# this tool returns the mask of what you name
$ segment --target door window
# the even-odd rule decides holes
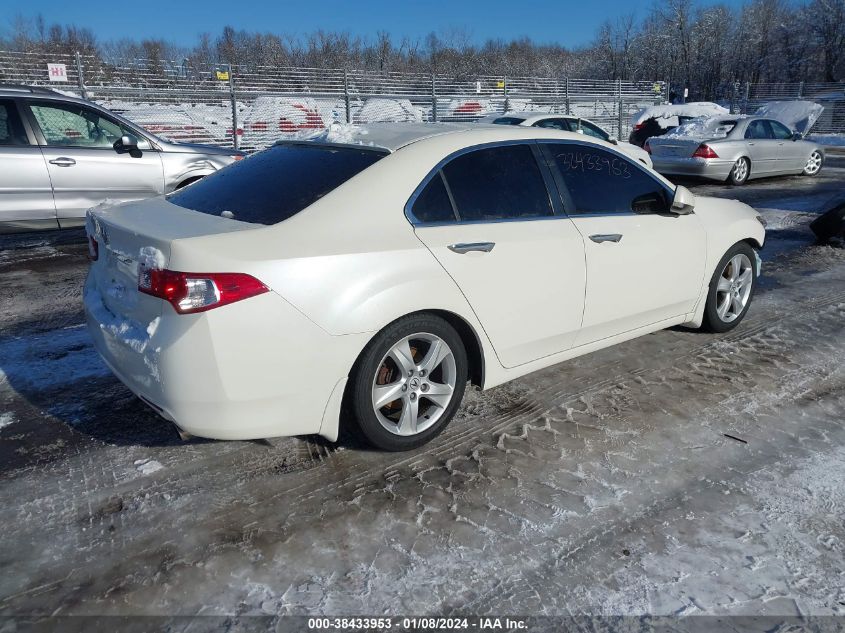
[[[564,119],[543,119],[533,124],[534,128],[535,127],[550,129],[555,129],[565,131],[571,131],[568,122]]]
[[[584,121],[580,121],[581,130],[585,135],[600,139],[606,141],[609,139],[609,135],[603,130],[597,126],[591,123]]]
[[[98,111],[73,103],[45,102],[29,103],[32,112],[49,146],[65,146],[93,148],[112,148],[113,144],[124,134],[137,135],[134,131],[104,116]],[[139,148],[148,150],[149,146],[143,139],[139,139]]]
[[[568,211],[579,214],[598,213],[663,213],[669,210],[672,193],[668,188],[635,164],[619,155],[601,148],[573,143],[547,143],[546,147],[551,154],[571,200]]]
[[[29,145],[29,141],[15,104],[13,100],[0,100],[0,145],[4,146],[23,145]]]
[[[474,222],[507,219],[526,219],[553,215],[553,210],[546,186],[533,152],[528,145],[516,144],[479,149],[456,157],[443,168],[446,183],[450,190],[455,204],[455,210],[460,221]]]
[[[774,138],[780,140],[787,140],[792,138],[792,132],[784,125],[779,122],[775,121],[769,121],[769,122]]]
[[[773,135],[770,127],[768,121],[762,120],[755,120],[750,122],[746,130],[745,135],[745,139],[772,139]]]

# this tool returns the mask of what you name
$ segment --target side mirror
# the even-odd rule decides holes
[[[610,136],[607,140],[610,144],[617,145],[619,144],[618,138],[614,136]]]
[[[799,132],[794,132],[791,137],[793,141],[798,141],[803,139],[803,134]]]
[[[125,134],[112,145],[114,149],[118,154],[129,153],[134,157],[136,154],[140,155],[140,151],[138,147],[139,140],[136,136],[129,134]]]
[[[678,215],[684,215],[693,213],[695,202],[695,195],[683,186],[677,186],[671,206],[671,212]]]

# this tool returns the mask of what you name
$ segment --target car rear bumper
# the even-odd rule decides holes
[[[693,157],[679,157],[652,155],[653,168],[661,174],[687,176],[721,180],[727,179],[734,165],[733,161],[722,159],[708,159]]]
[[[332,336],[321,329],[280,297],[271,292],[200,314],[178,315],[167,305],[158,324],[130,324],[128,329],[136,333],[152,330],[148,338],[125,337],[126,328],[114,327],[114,321],[89,277],[84,298],[86,318],[95,347],[115,375],[132,391],[166,419],[193,435],[216,439],[251,439],[319,433],[327,403],[338,381],[346,376],[366,339],[365,335]]]

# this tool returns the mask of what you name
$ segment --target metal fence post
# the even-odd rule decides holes
[[[744,97],[743,102],[743,106],[741,111],[742,115],[747,113],[748,105],[750,94],[750,82],[746,82],[745,85]]]
[[[78,86],[80,90],[81,95],[83,99],[87,99],[87,92],[85,87],[82,62],[80,53],[77,51],[75,54],[75,60],[77,69],[78,79]]]
[[[436,123],[438,119],[437,112],[437,104],[436,81],[435,75],[433,72],[431,75],[431,90],[432,112],[431,120]]]
[[[236,94],[235,91],[233,70],[231,64],[227,65],[228,71],[229,88],[232,116],[232,139],[234,150],[239,150],[238,120]]]
[[[622,85],[622,81],[620,78],[617,82],[618,108],[618,131],[617,138],[622,139],[623,121],[623,106]]]
[[[346,123],[352,123],[351,108],[348,79],[348,71],[344,68],[344,97],[345,105]]]
[[[508,81],[506,75],[503,78],[503,83],[504,105],[504,112],[506,113],[510,110],[509,103]]]
[[[565,114],[570,116],[570,92],[569,79],[567,76],[565,79]]]
[[[802,98],[803,97],[804,87],[804,81],[799,82],[798,93],[798,98]]]

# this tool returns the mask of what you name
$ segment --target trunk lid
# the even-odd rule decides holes
[[[706,141],[702,139],[655,137],[648,139],[651,151],[653,157],[691,157],[698,147]]]
[[[115,206],[99,205],[89,211],[86,226],[88,234],[98,241],[98,256],[91,266],[93,285],[105,308],[119,321],[118,329],[147,331],[162,314],[165,302],[158,298],[142,293],[138,289],[139,268],[168,268],[173,241],[182,239],[244,230],[257,229],[256,225],[196,212],[171,204],[163,197]]]

